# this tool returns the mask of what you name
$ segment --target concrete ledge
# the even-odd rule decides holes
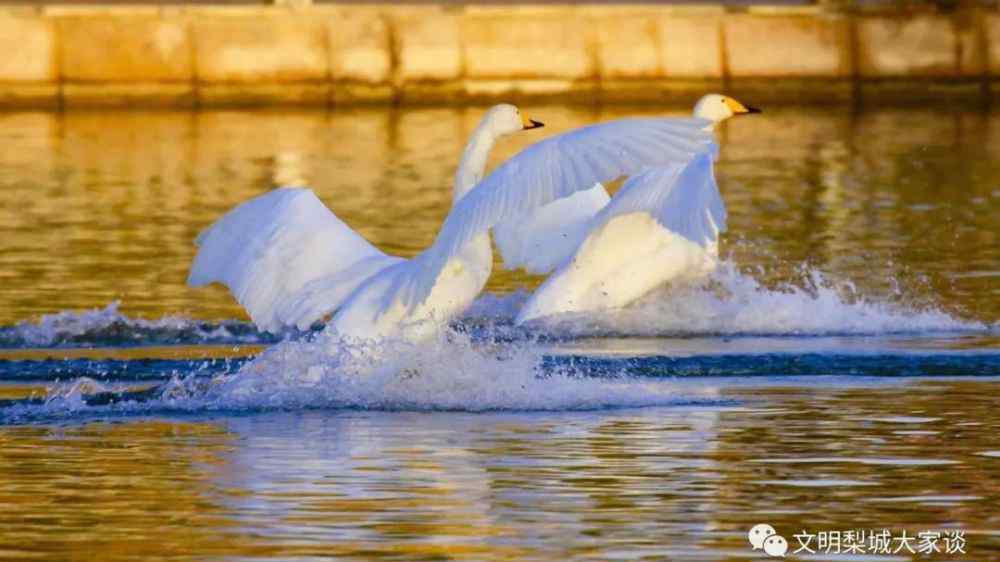
[[[661,62],[665,76],[673,78],[690,79],[720,78],[724,76],[723,61],[723,47],[721,41],[721,18],[713,14],[701,17],[677,16],[669,15],[658,18],[657,25]]]
[[[607,25],[607,18],[592,19],[592,24],[595,28],[598,72],[603,81],[625,78],[638,79],[650,79],[663,77],[663,65],[661,60],[660,37],[656,18],[645,16],[629,16],[616,18],[615,25]]]
[[[984,43],[986,43],[986,54],[987,64],[984,64],[986,73],[994,77],[1000,77],[1000,14],[993,13],[985,15],[983,19],[984,34]]]
[[[334,105],[357,105],[380,104],[389,104],[395,102],[397,93],[395,89],[390,84],[375,85],[347,82],[334,82],[330,87],[330,103]]]
[[[119,107],[123,106],[138,107],[191,107],[197,104],[193,84],[143,83],[114,83],[92,84],[68,83],[63,86],[62,91],[63,104],[67,107]]]
[[[56,64],[55,31],[51,21],[34,17],[10,17],[0,12],[0,52],[5,53],[0,58],[0,83],[55,83],[58,77]]]
[[[192,84],[167,84],[160,82],[122,84],[113,83],[103,84],[64,84],[62,88],[62,104],[68,107],[193,107],[196,103],[194,87]]]
[[[594,100],[600,86],[596,80],[572,80],[556,79],[528,79],[506,80],[470,79],[464,81],[464,96],[471,101],[487,101],[501,99],[516,102],[556,98],[572,101]]]
[[[327,22],[327,34],[329,38],[330,68],[330,76],[334,82],[355,82],[367,85],[388,85],[392,78],[392,58],[389,26],[385,18],[374,12],[353,14],[348,12],[338,17],[332,18]]]
[[[56,84],[8,83],[0,83],[0,108],[10,108],[14,109],[31,108],[52,109],[60,107],[61,100],[60,87]]]
[[[394,17],[391,21],[395,38],[395,53],[397,64],[395,76],[396,83],[431,82],[439,82],[459,79],[463,73],[461,42],[461,36],[458,17],[454,14],[446,13],[436,9],[429,9]]]
[[[121,17],[77,16],[57,19],[60,48],[60,73],[63,80],[70,82],[99,82],[106,83],[129,82],[138,83],[161,82],[191,83],[193,75],[193,59],[192,46],[186,22],[181,19],[126,15]]]
[[[465,16],[461,21],[462,41],[466,77],[474,79],[554,79],[582,80],[596,77],[596,67],[588,49],[587,21],[567,10],[560,15],[530,14]]]
[[[862,100],[873,100],[888,101],[901,104],[929,102],[943,99],[958,100],[979,100],[983,98],[984,94],[988,94],[988,88],[981,80],[973,79],[956,79],[948,81],[933,81],[913,79],[896,79],[894,80],[877,80],[867,81],[860,84],[858,94]]]
[[[324,23],[302,15],[287,14],[247,18],[216,18],[212,21],[196,22],[192,24],[196,53],[195,67],[198,81],[205,84],[323,82],[328,80],[330,71],[329,47]]]
[[[925,15],[911,18],[862,18],[857,23],[858,67],[861,76],[871,78],[954,77],[961,74],[956,56],[957,41],[951,20],[945,16]]]
[[[692,106],[703,95],[708,92],[721,92],[725,90],[722,80],[714,79],[663,79],[647,80],[602,80],[597,94],[599,101],[612,103],[621,102],[647,104],[663,104],[687,106]]]
[[[586,103],[601,101],[653,102],[723,89],[761,100],[825,101],[863,96],[889,99],[988,96],[1000,79],[1000,13],[983,10],[952,15],[925,14],[904,18],[877,14],[832,16],[814,7],[757,7],[735,14],[716,6],[612,5],[423,6],[379,4],[375,5],[318,5],[293,9],[277,6],[50,6],[42,9],[0,8],[0,48],[11,55],[0,58],[0,107],[26,106],[211,105],[430,103],[555,98]]]
[[[768,77],[772,78],[807,77],[840,78],[851,75],[850,46],[850,30],[846,19],[827,17],[797,16],[765,16],[735,15],[724,19],[723,26],[725,37],[729,74],[733,79]]]
[[[781,102],[791,100],[797,103],[834,103],[850,101],[854,97],[856,84],[848,78],[786,78],[779,80],[767,78],[748,78],[732,81],[726,91],[739,99],[752,100],[753,103]]]
[[[228,107],[278,105],[322,106],[328,104],[331,98],[331,89],[329,84],[323,83],[310,84],[306,83],[236,84],[224,84],[202,85],[196,89],[197,104],[208,107]]]

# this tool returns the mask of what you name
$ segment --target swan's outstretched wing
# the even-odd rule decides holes
[[[468,193],[454,206],[437,237],[433,246],[416,258],[420,264],[417,274],[400,279],[401,286],[387,293],[402,298],[403,303],[412,308],[425,300],[446,262],[476,236],[501,222],[526,215],[535,209],[598,183],[638,172],[645,167],[688,161],[696,154],[712,150],[712,134],[705,130],[709,121],[693,118],[654,119],[625,119],[584,127],[543,140],[529,147],[503,164]],[[393,303],[388,300],[382,305],[389,308]]]
[[[549,273],[568,259],[587,235],[587,228],[593,219],[607,204],[611,198],[602,184],[598,183],[593,187],[554,201],[536,209],[527,218],[510,220],[499,224],[493,229],[494,239],[503,259],[505,269],[523,268],[530,273],[541,274]]]
[[[256,325],[261,329],[275,331],[287,324],[295,324],[299,318],[282,318],[281,310],[295,301],[299,292],[309,283],[348,272],[362,262],[394,260],[377,249],[335,216],[310,190],[301,188],[280,188],[255,198],[236,207],[199,235],[195,243],[200,247],[189,274],[188,285],[198,286],[217,281],[227,286],[235,297],[245,308]],[[323,302],[329,311],[338,306],[339,302]]]
[[[666,229],[703,247],[707,247],[717,242],[718,234],[726,229],[726,210],[714,176],[712,155],[706,153],[698,155],[688,165],[678,164],[650,168],[629,178],[608,205],[596,215],[588,231],[601,227],[614,217],[637,212],[646,212]]]

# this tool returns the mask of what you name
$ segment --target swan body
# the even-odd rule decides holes
[[[703,153],[686,163],[674,163],[645,170],[631,177],[608,203],[581,226],[578,219],[567,220],[561,230],[569,239],[553,240],[552,245],[573,246],[568,256],[533,294],[519,313],[515,323],[521,324],[563,314],[580,313],[624,307],[664,284],[699,279],[714,269],[718,255],[718,234],[725,230],[726,212],[713,172],[713,154]],[[728,97],[712,94],[702,98],[695,107],[694,116],[709,120],[708,131],[717,123],[737,114],[758,112]],[[515,265],[528,268],[527,260],[513,254]]]
[[[383,306],[390,297],[384,294],[397,277],[412,275],[413,264],[407,260],[381,252],[339,219],[310,190],[302,188],[279,188],[236,207],[205,231],[195,241],[200,246],[187,282],[194,287],[218,281],[228,286],[259,328],[273,332],[292,325],[304,330],[333,312],[331,323],[343,336],[367,338],[391,336],[404,326],[416,325],[433,318],[447,319],[469,304],[485,283],[492,269],[492,253],[487,236],[470,242],[457,253],[437,279],[431,297],[415,310]],[[454,196],[457,201],[482,178],[489,153],[498,138],[517,131],[541,127],[541,123],[524,118],[516,107],[503,104],[490,108],[471,137],[455,177]]]
[[[516,323],[523,323],[550,316],[624,307],[665,282],[694,279],[711,271],[715,264],[717,232],[725,227],[725,213],[716,191],[710,185],[706,190],[703,179],[711,179],[711,157],[703,155],[687,167],[676,166],[652,169],[630,178],[609,205],[590,221],[585,238],[566,263],[555,271],[533,294],[520,311]],[[656,194],[668,196],[655,204],[645,199],[629,206],[628,195],[638,195],[640,199]],[[697,197],[704,188],[706,197]]]
[[[592,188],[578,192],[540,207],[523,219],[504,222],[493,228],[494,239],[508,270],[520,266],[530,273],[539,274],[549,273],[570,258],[585,236],[590,221],[611,199],[604,186],[599,183]]]

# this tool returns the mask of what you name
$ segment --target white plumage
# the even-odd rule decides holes
[[[519,313],[517,323],[563,314],[617,308],[627,305],[667,281],[700,276],[712,268],[717,257],[718,232],[725,230],[726,213],[713,175],[711,154],[700,154],[688,166],[674,165],[649,169],[630,178],[606,207],[590,220],[585,238],[573,255],[538,288]]]
[[[611,201],[594,218],[590,226],[591,230],[602,227],[615,217],[637,212],[647,213],[666,229],[700,246],[706,246],[716,241],[719,232],[725,230],[727,214],[715,178],[711,153],[697,155],[688,165],[673,165],[648,169],[630,178]]]
[[[628,305],[655,288],[668,282],[701,277],[714,268],[718,255],[718,234],[726,228],[726,211],[713,173],[713,164],[718,148],[713,144],[712,149],[701,153],[688,161],[655,165],[630,178],[607,204],[580,228],[580,219],[569,212],[562,229],[577,238],[568,242],[576,244],[570,255],[527,301],[516,319],[517,324],[545,317],[618,308]],[[706,119],[708,132],[718,123],[737,114],[759,112],[726,96],[711,94],[700,99],[694,110],[695,117]],[[589,213],[590,207],[581,207],[580,214]],[[514,265],[525,265],[524,259]]]
[[[711,122],[696,118],[676,119],[625,119],[584,127],[543,140],[527,148],[500,166],[459,201],[446,219],[433,245],[413,260],[421,265],[409,276],[399,276],[381,306],[387,310],[399,300],[412,310],[427,299],[440,272],[463,247],[498,224],[531,216],[538,208],[604,181],[636,173],[645,167],[688,161],[696,154],[712,150],[712,136],[705,129]]]
[[[602,184],[597,184],[591,188],[552,202],[537,209],[525,219],[505,221],[493,228],[494,241],[501,254],[505,268],[510,269],[522,268],[533,274],[547,274],[567,261],[585,237],[592,218],[607,205],[611,198]]]
[[[276,331],[284,326],[295,325],[305,328],[339,305],[348,294],[373,273],[400,260],[378,250],[333,214],[310,190],[301,188],[281,188],[257,197],[238,206],[200,234],[195,242],[200,248],[189,273],[188,285],[199,286],[218,281],[226,285],[257,326],[263,330]],[[323,281],[325,301],[308,306],[297,301],[305,287]]]
[[[487,235],[472,241],[455,254],[435,281],[433,296],[418,309],[384,308],[383,303],[392,298],[386,292],[398,283],[397,278],[416,275],[420,264],[382,253],[343,223],[308,189],[281,188],[236,207],[203,233],[196,242],[200,247],[189,276],[189,284],[197,286],[217,281],[226,285],[260,328],[271,331],[294,325],[302,330],[332,313],[331,324],[343,337],[367,338],[404,335],[408,330],[418,335],[448,320],[471,303],[488,279],[492,265],[492,253]],[[541,127],[541,123],[526,119],[515,106],[502,104],[488,110],[468,142],[454,180],[455,201],[460,200],[483,175],[489,153],[498,138],[517,131]]]
[[[701,119],[625,119],[577,129],[536,143],[512,158],[476,185],[496,137],[540,124],[526,120],[513,105],[491,108],[471,138],[456,176],[455,203],[433,245],[411,261],[385,255],[347,227],[306,190],[278,190],[237,207],[199,238],[202,245],[191,271],[190,283],[225,282],[261,328],[272,330],[292,323],[303,327],[332,312],[331,325],[339,334],[362,338],[395,337],[419,338],[461,313],[484,287],[493,266],[488,230],[500,224],[530,221],[535,232],[548,235],[566,228],[551,229],[547,222],[559,208],[546,206],[584,190],[591,193],[576,200],[587,204],[583,213],[573,213],[581,230],[590,221],[604,190],[597,183],[636,173],[646,167],[688,162],[694,155],[712,151],[711,134],[705,130],[709,122]],[[549,269],[570,254],[577,244],[550,247],[535,266]],[[511,253],[525,258],[532,248],[522,246]]]

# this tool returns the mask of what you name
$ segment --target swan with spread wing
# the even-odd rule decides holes
[[[303,327],[332,312],[329,326],[342,335],[359,338],[402,337],[416,340],[435,330],[463,311],[484,287],[493,266],[489,230],[498,224],[530,216],[534,210],[593,187],[596,183],[639,172],[646,167],[688,162],[696,155],[712,150],[712,137],[704,128],[710,123],[702,119],[625,119],[589,126],[551,137],[528,147],[482,179],[488,153],[497,137],[531,125],[512,105],[491,109],[468,144],[455,181],[455,202],[432,246],[409,261],[386,255],[374,248],[321,205],[309,191],[297,190],[257,204],[255,199],[230,212],[198,238],[201,247],[188,280],[192,285],[218,281],[226,284],[258,325],[268,330],[291,324]],[[509,115],[517,116],[516,129]]]
[[[338,309],[347,310],[342,306],[359,288],[382,271],[407,262],[403,258],[387,255],[371,244],[332,213],[310,189],[283,186],[237,206],[200,234],[196,241],[199,250],[190,269],[188,285],[200,286],[215,282],[225,284],[260,329],[273,332],[292,326],[305,329]],[[454,202],[458,200],[482,178],[490,151],[498,139],[515,132],[543,127],[542,123],[529,119],[515,106],[502,103],[488,110],[470,137],[454,179]],[[442,275],[442,286],[457,290],[457,285],[475,286],[489,275],[491,263],[485,270],[473,254],[475,248],[467,248],[467,253],[457,259],[449,275]]]
[[[514,244],[497,237],[507,267],[523,267],[538,274],[556,269],[523,306],[516,320],[518,324],[569,313],[580,313],[624,307],[665,283],[687,278],[698,278],[714,268],[718,255],[718,235],[726,228],[726,211],[714,175],[714,153],[700,153],[689,161],[651,167],[631,176],[608,202],[587,218],[579,218],[592,208],[599,198],[577,205],[577,216],[560,221],[558,213],[542,208],[539,213],[554,218],[545,229],[515,229],[519,238]],[[719,123],[736,115],[760,112],[727,96],[710,94],[700,98],[693,111],[694,117],[706,120],[709,133]],[[539,253],[538,247],[547,247],[549,252]],[[599,184],[590,191],[604,191]]]

